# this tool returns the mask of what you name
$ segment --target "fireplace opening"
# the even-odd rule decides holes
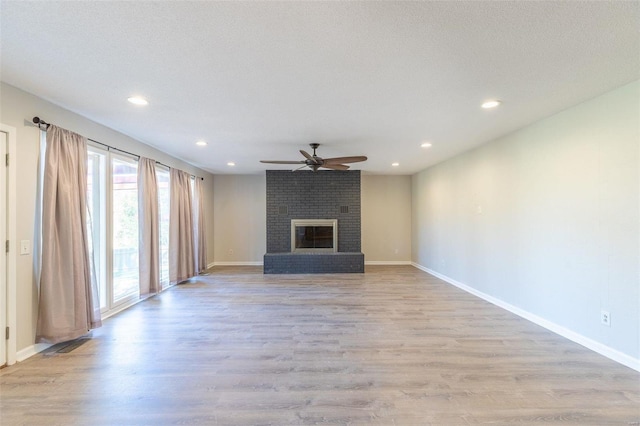
[[[296,226],[295,245],[296,249],[301,248],[333,248],[333,228],[329,226]]]
[[[295,219],[291,221],[291,244],[292,252],[337,252],[337,220],[331,219],[326,219],[304,220]]]

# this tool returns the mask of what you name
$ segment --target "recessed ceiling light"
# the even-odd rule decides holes
[[[495,108],[501,104],[501,101],[499,100],[491,100],[484,102],[481,106],[482,108],[487,109]]]
[[[149,103],[145,98],[137,96],[132,96],[134,97],[129,97],[127,100],[131,103],[135,105],[141,106],[145,106]]]
[[[228,162],[227,165],[231,167],[235,166],[235,163],[233,162]]]
[[[207,142],[202,140],[196,142],[196,145],[201,146],[207,146]]]
[[[398,167],[399,165],[399,163],[397,162],[395,162],[391,164],[393,167]]]
[[[422,149],[423,148],[427,148],[432,147],[432,144],[428,142],[425,142],[421,144]]]

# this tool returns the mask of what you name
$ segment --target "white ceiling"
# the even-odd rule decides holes
[[[1,80],[215,173],[258,173],[268,168],[259,159],[298,160],[310,142],[320,142],[319,156],[368,155],[369,161],[352,166],[370,173],[410,174],[640,77],[640,3],[636,1],[558,2],[481,1],[461,2],[160,2],[126,1],[117,2],[1,1]],[[500,98],[504,104],[497,110],[481,110],[480,103],[488,98]],[[145,96],[151,104],[138,108],[125,102],[133,93]],[[194,146],[199,138],[209,142],[205,148]],[[419,148],[422,141],[433,142],[431,149]],[[225,164],[234,160],[234,169]]]

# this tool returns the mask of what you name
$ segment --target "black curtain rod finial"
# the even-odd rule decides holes
[[[50,124],[48,123],[36,116],[32,118],[33,123],[38,125],[38,127],[43,126],[45,126],[45,128],[48,128]]]

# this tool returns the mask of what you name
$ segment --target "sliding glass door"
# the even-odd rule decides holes
[[[137,176],[137,161],[126,157],[112,154],[111,163],[111,172],[112,183],[111,192],[112,198],[111,203],[112,207],[111,211],[112,225],[111,239],[112,243],[112,275],[113,303],[118,304],[139,297],[139,258],[138,247],[139,243],[138,230],[138,199]]]
[[[89,146],[88,151],[87,174],[87,191],[88,215],[87,228],[93,260],[92,267],[98,283],[101,312],[107,315],[118,311],[139,299],[139,248],[137,158],[116,154],[95,146]],[[169,168],[157,164],[156,168],[158,191],[160,289],[169,287],[169,245],[170,177]]]

